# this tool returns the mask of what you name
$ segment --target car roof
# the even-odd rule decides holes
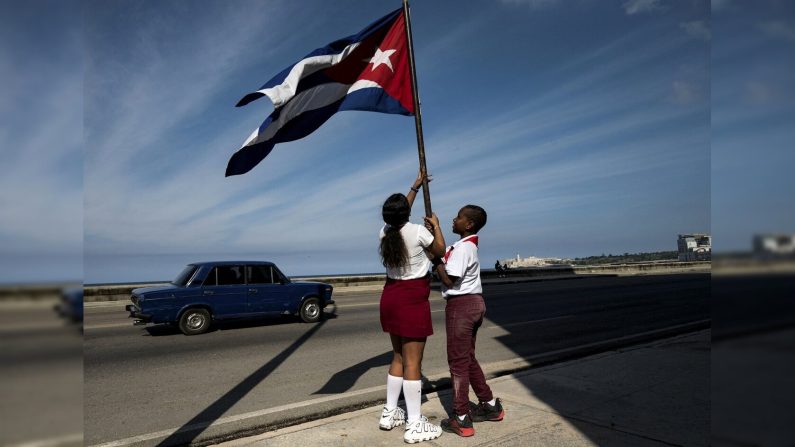
[[[210,265],[214,266],[223,265],[238,265],[242,264],[253,265],[275,265],[271,262],[263,261],[205,261],[201,262],[195,262],[188,265],[201,266],[206,266]]]

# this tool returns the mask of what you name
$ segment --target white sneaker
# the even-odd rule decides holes
[[[397,407],[390,411],[385,407],[384,407],[379,423],[379,428],[383,430],[390,430],[395,427],[403,425],[406,421],[405,420],[405,413],[403,409],[399,407]]]
[[[440,426],[429,423],[427,418],[424,416],[420,416],[420,418],[412,423],[406,425],[404,436],[404,441],[407,443],[415,443],[435,439],[442,435],[442,430]]]

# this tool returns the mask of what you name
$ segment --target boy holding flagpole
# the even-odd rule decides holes
[[[442,430],[465,437],[474,436],[473,422],[492,421],[502,421],[504,413],[500,400],[494,397],[475,355],[477,331],[482,324],[486,309],[483,298],[478,253],[478,233],[487,222],[487,214],[482,207],[475,205],[463,206],[453,220],[452,230],[461,238],[448,248],[443,258],[434,262],[435,269],[442,283],[442,295],[446,301],[445,316],[447,339],[447,354],[454,394],[454,414],[441,422]],[[434,235],[434,239],[444,240],[437,215],[425,218],[426,227]],[[477,408],[470,413],[469,392],[470,384],[479,400]]]

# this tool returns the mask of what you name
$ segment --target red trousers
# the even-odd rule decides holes
[[[475,356],[476,337],[478,329],[482,324],[486,309],[484,301],[481,295],[462,295],[448,298],[445,311],[447,339],[447,354],[454,394],[454,412],[458,415],[463,415],[469,413],[469,386],[471,385],[479,401],[485,402],[493,399],[492,391],[486,382],[484,374]]]

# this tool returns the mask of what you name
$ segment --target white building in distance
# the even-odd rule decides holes
[[[702,261],[711,259],[711,237],[709,234],[699,233],[695,233],[691,234],[680,234],[678,237],[678,261]]]
[[[753,243],[754,255],[761,258],[768,258],[795,257],[795,234],[761,234],[754,236]]]
[[[558,258],[541,258],[532,256],[524,258],[521,258],[518,253],[515,258],[499,261],[505,266],[509,268],[538,267],[562,263],[562,259]]]

